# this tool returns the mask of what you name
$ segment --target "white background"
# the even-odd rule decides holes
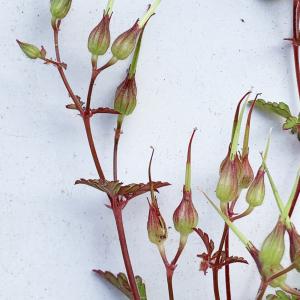
[[[124,270],[112,214],[104,205],[107,201],[105,195],[85,186],[73,186],[74,180],[81,178],[97,178],[80,119],[75,112],[63,108],[70,102],[55,68],[27,59],[17,47],[16,38],[39,45],[44,45],[50,57],[54,55],[48,1],[27,0],[1,1],[0,62],[1,109],[0,114],[0,183],[0,300],[56,299],[75,300],[123,299],[120,293],[105,283],[90,271],[97,267],[117,273]],[[251,86],[267,100],[287,101],[295,115],[299,109],[295,83],[291,46],[283,39],[291,36],[291,1],[277,0],[170,1],[164,0],[145,33],[137,76],[139,103],[133,115],[126,119],[120,147],[120,177],[126,183],[147,181],[147,168],[151,144],[157,149],[152,171],[154,179],[171,181],[172,186],[161,190],[159,197],[161,211],[170,227],[167,249],[170,258],[176,250],[179,235],[173,229],[172,214],[181,199],[187,143],[193,128],[198,127],[193,147],[193,198],[200,215],[199,226],[209,233],[217,243],[222,232],[223,223],[201,195],[200,190],[206,190],[213,198],[218,176],[218,167],[226,152],[231,130],[231,123],[237,101]],[[86,0],[74,2],[70,13],[61,26],[61,57],[68,65],[68,76],[77,94],[85,97],[90,73],[89,54],[86,48],[87,35],[99,20],[106,1]],[[255,112],[251,136],[251,162],[255,170],[259,167],[260,160],[259,151],[263,150],[269,128],[273,127],[272,143],[269,157],[269,166],[283,198],[287,199],[300,162],[299,151],[300,144],[295,137],[281,131],[281,119]],[[168,298],[163,265],[155,247],[148,242],[146,228],[147,206],[146,195],[134,200],[124,211],[125,226],[135,272],[143,277],[146,282],[149,300]],[[174,277],[176,299],[213,299],[211,272],[206,276],[199,272],[199,260],[195,255],[204,251],[203,243],[193,234],[180,261]],[[259,277],[253,261],[239,241],[232,236],[233,254],[247,258],[251,266],[237,265],[232,267],[233,299],[254,299],[259,283]],[[240,229],[258,246],[274,226],[278,213],[268,182],[265,205],[257,210],[247,219],[237,223]],[[106,175],[111,176],[112,143],[115,116],[96,116],[93,120],[93,130]],[[111,106],[115,89],[124,77],[129,61],[122,62],[105,72],[97,82],[93,102],[94,106]],[[136,19],[144,13],[148,1],[117,0],[111,25],[113,37],[130,27]],[[291,273],[288,280],[293,286],[299,281],[299,274]],[[300,226],[299,205],[293,221]],[[242,211],[246,206],[242,197],[237,211]],[[285,265],[289,263],[286,256]]]

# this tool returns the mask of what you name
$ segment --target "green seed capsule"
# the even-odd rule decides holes
[[[17,42],[22,50],[26,56],[32,59],[34,59],[41,58],[42,56],[41,50],[37,47],[34,45],[26,43],[20,42],[22,41],[17,40]]]
[[[273,266],[263,267],[262,271],[263,277],[264,275],[267,279],[268,278],[284,269],[281,265],[276,265],[278,266]],[[287,279],[287,274],[284,274],[280,276],[271,281],[270,286],[274,288],[280,287],[285,284],[285,283]]]
[[[259,253],[259,260],[262,267],[263,268],[269,268],[273,266],[277,266],[280,265],[285,249],[284,237],[285,231],[285,225],[280,221],[278,221],[275,227],[272,231],[267,237],[263,243],[263,244]]]
[[[111,50],[113,55],[119,60],[123,60],[127,58],[133,51],[135,47],[138,36],[141,30],[141,29],[138,24],[139,23],[135,23],[132,28],[131,28],[127,31],[123,33],[113,42]]]
[[[50,5],[50,11],[54,20],[60,20],[64,18],[68,13],[70,9],[72,2],[72,0],[51,0]]]
[[[147,225],[148,237],[150,241],[151,242],[157,245],[161,245],[167,238],[167,234],[168,234],[166,225],[164,220],[160,213],[159,209],[157,205],[156,201],[150,204],[149,202],[149,211]]]
[[[105,14],[100,22],[91,32],[88,39],[88,48],[91,54],[96,56],[103,55],[106,53],[108,48],[109,48],[110,42],[110,19],[111,19],[109,15]]]
[[[256,207],[262,205],[263,202],[265,197],[265,189],[264,176],[265,172],[261,167],[258,171],[256,176],[249,188],[246,195],[246,200],[251,207]]]
[[[183,194],[183,198],[179,205],[176,209],[173,215],[173,220],[174,226],[176,231],[183,235],[188,235],[193,232],[193,228],[197,227],[198,221],[198,214],[193,204],[191,197],[191,192],[188,192],[184,191]]]
[[[237,166],[235,161],[232,161],[228,158],[223,164],[220,171],[220,177],[217,186],[216,190],[216,194],[220,201],[224,203],[227,203],[236,199],[238,195],[238,171]]]
[[[130,115],[134,110],[136,106],[137,102],[137,89],[136,85],[135,76],[129,77],[131,76],[127,76],[125,80],[121,83],[117,89],[115,97],[114,105],[114,109],[123,115]]]

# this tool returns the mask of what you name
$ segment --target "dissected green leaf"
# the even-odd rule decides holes
[[[113,196],[118,195],[123,196],[127,201],[135,197],[143,194],[150,191],[150,183],[145,184],[143,183],[135,183],[127,185],[123,185],[123,183],[118,181],[113,181],[94,179],[80,179],[75,182],[75,184],[84,184],[93,187],[106,193],[113,197]],[[159,182],[153,182],[153,187],[155,191],[162,187],[170,185],[168,182],[163,182],[157,181]]]
[[[75,184],[84,184],[93,187],[106,193],[110,195],[111,196],[117,195],[119,191],[122,185],[123,184],[118,181],[113,181],[103,180],[91,179],[85,180],[87,179],[80,179],[75,182]]]
[[[296,125],[297,127],[298,119],[297,117],[289,117],[285,122],[283,125],[283,129],[286,130],[293,130],[293,129]]]
[[[105,279],[111,284],[118,289],[129,299],[133,299],[130,286],[127,278],[126,274],[122,273],[118,273],[116,277],[113,273],[112,273],[108,271],[103,272],[102,270],[94,270],[94,272],[98,274],[101,277]],[[146,292],[146,288],[144,283],[141,277],[140,276],[136,276],[135,278],[140,297],[141,300],[147,300]]]
[[[276,103],[278,102],[268,102],[262,99],[258,99],[256,102],[255,106],[264,110],[269,111],[267,112],[272,112],[284,118],[288,118],[292,117],[289,107],[286,103],[282,102]],[[250,103],[254,102],[252,101],[248,102]]]
[[[269,300],[297,300],[298,298],[296,296],[292,295],[291,296],[287,294],[281,290],[277,290],[276,293],[276,295],[270,295],[272,294],[267,295],[266,299]]]

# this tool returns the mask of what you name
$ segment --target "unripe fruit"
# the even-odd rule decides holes
[[[123,60],[127,58],[133,51],[135,47],[138,36],[141,30],[137,22],[130,29],[123,33],[119,36],[116,39],[113,43],[111,49],[113,56],[119,60]]]
[[[114,109],[123,115],[130,115],[134,110],[136,106],[137,102],[137,89],[136,85],[135,76],[131,76],[127,75],[126,79],[121,83],[117,89],[115,97],[114,105]]]
[[[263,243],[263,244],[259,253],[259,261],[263,269],[265,268],[267,269],[271,267],[280,265],[285,249],[284,237],[285,233],[285,225],[279,220],[276,225],[274,229],[272,231],[267,237]]]
[[[72,0],[51,0],[50,5],[50,11],[54,20],[60,20],[64,18],[68,13],[70,9],[72,2]]]
[[[255,178],[251,184],[247,192],[246,196],[246,200],[251,207],[256,207],[262,205],[265,195],[265,189],[264,176],[265,172],[263,168],[260,168],[257,173]]]

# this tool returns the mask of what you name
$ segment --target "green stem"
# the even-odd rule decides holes
[[[193,132],[189,142],[187,158],[186,165],[185,183],[185,191],[190,192],[191,190],[191,150],[193,138],[197,129],[195,128]]]
[[[154,1],[150,7],[147,11],[145,15],[138,21],[138,24],[140,28],[144,27],[144,26],[150,18],[155,12],[161,1],[162,0],[154,0]]]
[[[207,194],[203,192],[204,196],[206,197],[209,202],[221,217],[226,223],[229,227],[240,240],[247,248],[251,245],[252,245],[251,243],[242,232],[239,231],[237,227],[233,224],[227,216],[221,212],[221,211],[209,198]]]
[[[114,181],[117,181],[118,179],[118,147],[121,134],[121,130],[124,118],[124,116],[123,115],[119,115],[117,121],[117,127],[115,130],[114,146],[113,159],[113,173]]]
[[[245,110],[249,99],[250,94],[249,94],[246,99],[242,107],[240,114],[239,113],[238,123],[237,123],[234,135],[231,147],[230,158],[231,161],[233,161],[237,152],[238,143],[240,134],[241,126],[242,121]]]
[[[132,60],[129,70],[128,75],[129,73],[129,78],[131,78],[135,75],[137,66],[137,64],[140,52],[141,44],[144,32],[144,28],[145,28],[144,26],[139,36],[137,43]]]
[[[111,16],[113,12],[113,7],[115,0],[108,0],[108,2],[105,10],[105,14]]]

